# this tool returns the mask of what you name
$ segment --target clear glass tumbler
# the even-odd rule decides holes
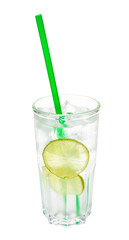
[[[74,224],[84,223],[87,217],[91,212],[94,174],[96,162],[98,128],[99,112],[100,106],[99,102],[92,98],[83,96],[71,95],[61,95],[60,98],[62,114],[55,114],[54,106],[52,97],[44,97],[34,102],[33,106],[36,144],[41,193],[42,205],[44,215],[48,218],[49,223],[67,226]]]

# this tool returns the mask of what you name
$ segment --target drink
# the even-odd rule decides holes
[[[79,223],[84,223],[91,210],[94,173],[96,161],[97,141],[98,129],[99,103],[94,99],[87,97],[65,95],[60,97],[62,110],[62,115],[55,114],[52,97],[47,97],[36,101],[33,105],[35,126],[35,130],[37,153],[40,181],[43,211],[50,223],[66,225],[78,224]]]

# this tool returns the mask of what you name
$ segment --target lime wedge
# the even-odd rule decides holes
[[[89,152],[85,145],[75,140],[71,139],[59,139],[49,142],[44,148],[42,156],[46,167],[48,168],[48,170],[57,176],[63,178],[72,178],[76,176],[80,173],[87,167],[89,160]]]
[[[50,172],[46,167],[42,167],[42,174],[44,186],[46,187],[47,181],[51,187],[56,193],[64,195],[68,194],[81,195],[84,189],[84,181],[82,177],[81,176],[77,176],[71,179],[69,178],[60,178]]]

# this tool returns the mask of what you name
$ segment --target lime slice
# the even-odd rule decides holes
[[[71,139],[60,139],[49,142],[44,149],[42,154],[45,165],[48,169],[50,171],[57,176],[63,178],[72,178],[76,176],[86,168],[88,164],[89,160],[89,152],[85,145],[75,140]]]
[[[50,172],[46,167],[42,167],[42,174],[44,186],[46,187],[47,181],[51,187],[56,193],[64,195],[68,194],[81,195],[84,189],[84,181],[82,177],[81,176],[77,176],[71,179],[69,178],[60,178]]]

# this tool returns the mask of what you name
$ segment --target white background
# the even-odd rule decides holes
[[[0,240],[11,239],[15,240],[32,239],[86,239],[90,240],[129,239],[129,122],[129,4],[128,0],[67,0],[63,1],[59,0],[38,0],[6,1],[0,2],[0,222]],[[40,97],[51,94],[37,29],[35,19],[35,15],[40,13],[43,15],[45,26],[57,82],[59,93],[71,93],[87,95],[96,98],[101,104],[98,147],[97,164],[95,178],[92,213],[88,218],[84,225],[79,225],[68,228],[49,225],[46,218],[42,214],[38,173],[36,158],[33,118],[31,106],[33,101]]]

